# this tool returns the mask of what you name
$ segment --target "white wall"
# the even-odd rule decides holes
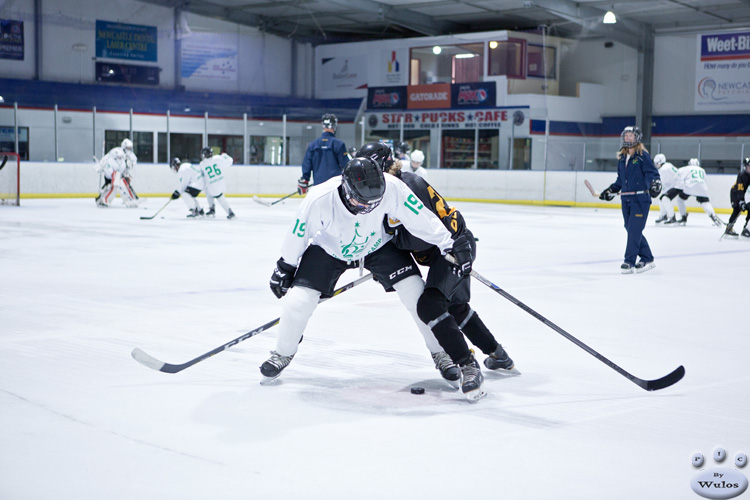
[[[598,205],[616,207],[616,203],[605,203],[593,198],[582,182],[586,178],[598,190],[603,190],[616,179],[616,174],[609,172],[569,172],[461,170],[445,169],[428,169],[429,183],[447,199],[516,202],[530,204],[541,204],[589,206]],[[91,163],[76,163],[56,164],[33,162],[21,162],[21,197],[68,196],[96,196],[98,179]],[[295,190],[300,173],[300,166],[233,166],[226,173],[228,195],[245,195],[263,194],[282,196]],[[138,165],[134,178],[134,187],[141,196],[166,196],[174,190],[177,182],[176,175],[164,164]],[[710,191],[710,198],[715,208],[730,209],[728,191],[737,175],[707,175],[707,181]],[[686,205],[690,207],[700,207],[692,197]]]

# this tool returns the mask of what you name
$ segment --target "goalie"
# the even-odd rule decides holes
[[[95,166],[95,170],[103,181],[99,191],[99,194],[95,200],[98,207],[109,207],[118,192],[126,207],[132,208],[137,207],[140,200],[132,186],[133,171],[137,162],[137,158],[133,151],[133,142],[127,138],[122,141],[121,146],[111,149]]]

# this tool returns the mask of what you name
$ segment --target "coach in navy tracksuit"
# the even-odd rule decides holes
[[[653,255],[646,239],[643,235],[652,199],[659,195],[662,186],[659,174],[648,152],[641,142],[642,135],[639,127],[626,127],[621,134],[621,148],[618,154],[618,179],[600,194],[600,199],[610,201],[615,198],[615,193],[620,193],[625,227],[627,231],[627,241],[624,262],[621,266],[621,273],[626,274],[646,271],[655,267]],[[636,263],[638,256],[640,260]]]
[[[321,184],[331,178],[342,174],[343,169],[350,160],[345,143],[334,136],[337,125],[337,117],[333,114],[324,114],[322,118],[323,132],[321,136],[309,144],[302,163],[302,176],[298,181],[298,194],[305,194],[308,190],[311,175],[315,184]]]

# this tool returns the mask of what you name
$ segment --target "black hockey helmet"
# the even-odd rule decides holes
[[[633,148],[637,146],[642,140],[642,133],[639,127],[635,126],[629,126],[625,127],[621,134],[621,144],[620,148]],[[633,133],[635,138],[634,141],[635,142],[625,141],[624,137],[627,132]]]
[[[175,171],[175,172],[179,170],[181,163],[181,161],[179,157],[174,157],[170,162],[170,168]]]
[[[205,147],[201,149],[201,158],[204,159],[210,158],[213,156],[213,152],[211,148],[207,147]]]
[[[386,173],[394,163],[392,152],[389,146],[381,142],[375,141],[364,145],[356,152],[355,157],[368,158],[374,162]]]
[[[321,123],[322,121],[323,128],[330,129],[336,131],[338,121],[336,115],[331,113],[327,113],[322,116]]]
[[[750,167],[750,157],[746,157],[742,162],[742,167],[745,168]]]
[[[403,154],[408,154],[410,149],[409,143],[405,142],[398,142],[394,147],[396,153],[400,155]]]
[[[347,206],[350,212],[356,215],[369,213],[379,205],[385,192],[385,181],[383,172],[377,164],[368,158],[355,158],[347,163],[342,173],[342,187]]]

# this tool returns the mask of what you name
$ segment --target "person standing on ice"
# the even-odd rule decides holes
[[[654,166],[658,169],[660,178],[662,183],[662,193],[659,197],[660,213],[660,217],[656,219],[655,223],[659,224],[672,225],[677,223],[674,208],[672,202],[679,192],[675,187],[678,181],[677,168],[672,163],[668,162],[664,154],[658,154],[653,157]]]
[[[647,220],[652,198],[658,197],[662,188],[659,173],[655,167],[648,152],[641,142],[642,136],[640,129],[634,126],[627,126],[621,134],[621,142],[618,154],[617,180],[600,194],[600,199],[611,202],[617,193],[621,192],[621,205],[627,237],[624,261],[620,268],[623,274],[641,273],[655,267],[653,254],[643,233]]]
[[[677,191],[677,202],[681,218],[678,222],[679,225],[686,225],[688,215],[685,201],[694,195],[704,211],[711,219],[714,225],[722,227],[724,223],[719,219],[709,199],[709,190],[705,180],[705,170],[700,166],[697,158],[691,158],[688,162],[687,166],[679,168],[677,172],[677,182],[675,188]]]
[[[302,175],[298,181],[297,193],[301,195],[306,194],[310,184],[311,176],[314,184],[321,184],[333,177],[339,176],[350,158],[345,143],[341,140],[335,137],[338,121],[336,116],[331,113],[325,113],[321,119],[323,130],[322,135],[309,144],[302,162]]]
[[[175,200],[182,197],[189,210],[187,218],[203,218],[205,214],[196,198],[205,187],[205,179],[199,167],[190,163],[181,161],[179,157],[174,157],[170,163],[170,167],[178,176],[178,187],[172,194],[171,199]]]
[[[735,223],[738,219],[741,212],[747,211],[745,222],[741,235],[750,238],[750,231],[747,226],[750,221],[750,192],[747,187],[750,185],[750,157],[746,157],[742,162],[740,171],[735,182],[730,189],[730,199],[733,210],[724,233],[727,236],[738,238],[739,236],[733,229]]]
[[[137,158],[133,151],[133,142],[126,137],[119,147],[112,148],[95,166],[95,170],[104,180],[99,193],[95,201],[98,207],[109,207],[116,195],[115,189],[118,191],[126,207],[133,208],[138,206],[139,198],[131,185],[134,169],[137,162]]]
[[[236,217],[224,195],[226,188],[225,180],[224,179],[226,170],[233,164],[233,158],[225,153],[214,155],[211,148],[206,147],[201,150],[201,161],[199,167],[204,177],[205,183],[205,192],[209,208],[205,215],[207,218],[215,218],[215,200],[217,200],[227,214],[227,219],[231,220]]]
[[[486,395],[482,387],[484,377],[477,362],[464,337],[488,356],[483,363],[488,369],[511,371],[514,366],[513,361],[469,304],[470,296],[470,280],[456,274],[455,269],[442,255],[438,248],[413,235],[394,218],[390,216],[384,220],[385,231],[394,235],[394,243],[397,248],[408,250],[419,264],[429,267],[425,288],[417,303],[417,312],[421,320],[428,325],[452,363],[461,368],[461,388],[470,400],[475,401]],[[379,165],[383,171],[405,183],[426,207],[438,217],[456,242],[470,246],[473,261],[476,256],[476,243],[459,211],[452,207],[425,180],[414,173],[402,169],[403,160],[394,160],[389,146],[379,142],[372,142],[365,145],[357,152],[357,156],[369,158]],[[411,154],[412,160],[418,151]]]
[[[386,291],[396,291],[400,299],[415,320],[428,345],[439,351],[440,347],[428,327],[418,319],[417,302],[424,288],[420,273],[409,252],[397,249],[381,223],[387,214],[397,217],[413,234],[438,247],[442,254],[451,253],[457,262],[457,273],[468,276],[471,270],[471,247],[464,242],[455,241],[437,217],[427,209],[405,185],[392,176],[385,176],[380,167],[368,158],[356,158],[347,163],[342,174],[310,189],[298,210],[296,219],[287,233],[278,262],[270,280],[270,289],[279,298],[284,297],[276,348],[260,368],[265,383],[276,379],[294,358],[308,322],[321,298],[332,296],[337,280],[346,270],[358,267],[368,269]]]

